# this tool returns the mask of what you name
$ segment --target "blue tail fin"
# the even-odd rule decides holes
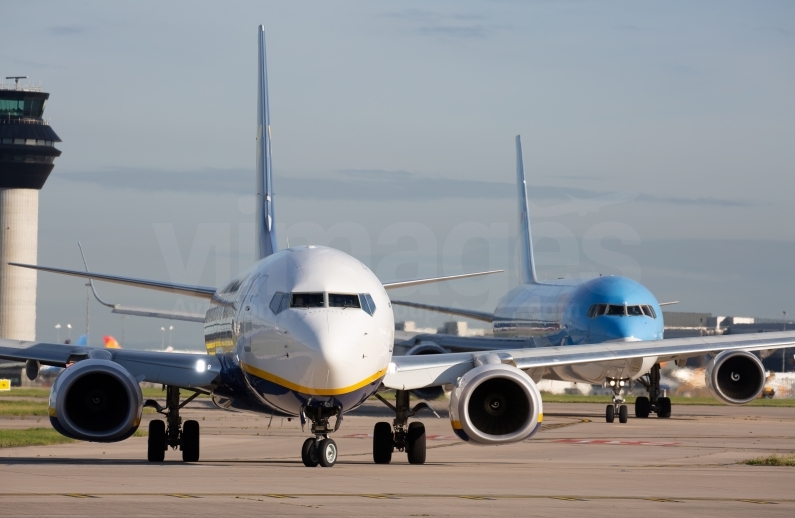
[[[278,251],[274,219],[271,147],[266,56],[264,25],[260,25],[258,29],[259,43],[258,41],[259,55],[257,127],[257,141],[256,186],[257,192],[255,220],[256,245],[255,252],[259,260]]]
[[[516,153],[517,173],[518,199],[519,226],[520,236],[520,263],[519,267],[523,284],[538,284],[536,275],[528,205],[527,198],[527,188],[523,165],[522,151],[520,138],[517,134],[516,139]]]

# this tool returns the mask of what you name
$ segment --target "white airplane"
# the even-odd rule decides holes
[[[130,437],[140,424],[143,407],[154,407],[167,421],[153,420],[149,425],[148,460],[162,462],[168,447],[181,448],[183,461],[196,462],[200,456],[199,422],[191,420],[182,423],[178,410],[201,393],[210,394],[219,408],[245,410],[309,421],[310,433],[300,451],[305,466],[333,466],[337,459],[337,445],[329,436],[341,426],[343,415],[382,390],[396,390],[395,405],[384,401],[395,413],[394,423],[379,422],[374,427],[373,458],[376,463],[390,463],[394,451],[406,451],[409,463],[422,464],[426,460],[425,429],[421,421],[408,422],[425,403],[410,407],[409,390],[446,385],[451,390],[450,417],[453,430],[464,442],[495,445],[525,440],[539,430],[543,415],[541,395],[529,372],[549,367],[597,371],[623,379],[658,362],[717,352],[706,373],[712,392],[725,402],[739,404],[753,400],[764,386],[764,368],[750,351],[795,346],[795,332],[599,344],[392,357],[394,320],[387,289],[486,274],[491,272],[383,283],[361,261],[332,248],[307,246],[277,251],[274,223],[264,27],[260,25],[257,181],[257,250],[260,258],[246,271],[220,289],[21,264],[16,266],[204,298],[211,304],[205,316],[205,354],[175,354],[0,339],[0,358],[26,362],[27,377],[35,379],[42,364],[65,367],[50,389],[49,413],[52,426],[67,437],[94,442],[116,442]],[[140,381],[167,385],[166,406],[142,397]],[[194,393],[181,402],[180,389]]]

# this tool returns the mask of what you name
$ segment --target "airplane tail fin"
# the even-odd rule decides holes
[[[528,206],[526,181],[523,166],[522,150],[520,136],[516,135],[516,153],[517,173],[518,199],[519,228],[520,232],[520,263],[519,267],[523,284],[537,284],[538,282],[536,274]]]
[[[274,218],[271,148],[271,137],[269,115],[268,89],[265,38],[265,27],[261,24],[258,28],[259,67],[258,76],[257,141],[256,183],[257,193],[255,218],[256,248],[257,259],[261,259],[278,251]]]

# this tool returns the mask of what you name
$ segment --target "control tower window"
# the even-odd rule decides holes
[[[0,99],[0,116],[23,117],[30,117],[41,118],[44,109],[45,99],[35,98],[37,99]]]
[[[324,298],[324,293],[294,293],[291,295],[290,306],[292,308],[314,308],[325,307]]]
[[[361,308],[359,297],[358,295],[346,294],[339,294],[329,293],[329,307],[354,308]]]

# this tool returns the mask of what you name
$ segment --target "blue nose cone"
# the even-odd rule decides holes
[[[610,341],[633,341],[662,339],[663,331],[662,311],[654,295],[643,285],[631,279],[613,276],[596,278],[588,281],[578,288],[573,297],[573,301],[579,309],[575,312],[582,315],[593,314],[588,311],[596,305],[610,306],[613,311],[606,311],[602,314],[584,318],[580,325],[587,327],[589,336],[588,342],[595,343]]]

